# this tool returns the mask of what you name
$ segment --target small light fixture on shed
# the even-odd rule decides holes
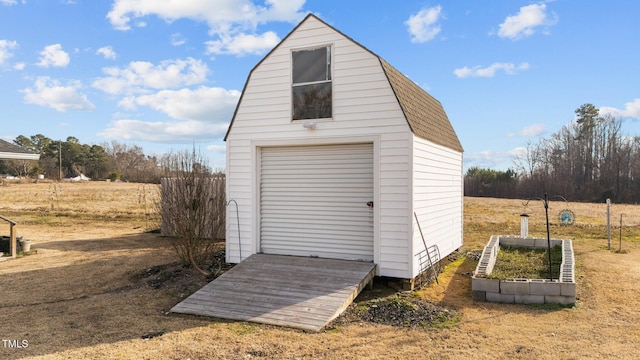
[[[307,121],[303,123],[303,127],[311,130],[316,129],[317,123],[316,121]]]

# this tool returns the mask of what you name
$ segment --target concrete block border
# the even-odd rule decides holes
[[[472,277],[472,291],[474,300],[504,303],[511,303],[534,304],[553,303],[566,305],[575,303],[576,299],[575,265],[573,248],[571,240],[551,239],[551,246],[562,246],[562,262],[560,268],[560,273],[557,279],[491,279],[486,277],[492,273],[500,246],[518,246],[530,248],[547,248],[547,239],[535,238],[522,238],[513,236],[493,235],[483,250],[481,257]]]

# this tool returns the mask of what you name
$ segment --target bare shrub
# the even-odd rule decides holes
[[[186,151],[168,154],[163,159],[162,164],[164,176],[161,182],[159,209],[162,220],[161,233],[171,237],[172,244],[181,261],[192,266],[207,277],[211,272],[207,268],[215,268],[216,274],[221,268],[219,257],[215,257],[216,243],[223,240],[225,228],[225,181],[224,174],[220,172],[212,172],[205,164],[209,161],[194,149],[192,152]]]

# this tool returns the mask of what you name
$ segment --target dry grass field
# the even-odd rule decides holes
[[[471,301],[470,276],[477,262],[464,255],[449,263],[440,277],[440,282],[416,292],[419,296],[460,316],[447,326],[408,328],[343,318],[318,334],[277,327],[168,313],[171,307],[207,282],[201,275],[175,264],[176,259],[166,239],[148,231],[156,226],[158,220],[153,214],[155,187],[150,185],[90,182],[84,183],[0,184],[0,214],[17,221],[19,234],[33,241],[34,253],[0,263],[0,359],[7,359],[423,359],[577,359],[589,358],[638,359],[640,354],[640,205],[612,205],[613,233],[612,250],[606,249],[605,204],[587,204],[552,201],[550,209],[552,237],[573,239],[577,262],[578,302],[575,307],[504,305]],[[520,213],[525,210],[521,200],[465,198],[465,244],[461,252],[480,250],[492,234],[519,234]],[[531,201],[526,209],[530,216],[530,235],[545,237],[544,208],[541,201]],[[383,279],[377,279],[373,290],[365,290],[354,306],[367,299],[385,296],[390,292]],[[573,226],[558,226],[557,213],[564,208],[570,208],[578,218]],[[622,252],[617,252],[620,214],[623,214]],[[0,222],[0,235],[8,235],[8,225]]]

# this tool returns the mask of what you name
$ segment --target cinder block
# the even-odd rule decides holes
[[[472,299],[476,301],[486,301],[486,292],[484,291],[472,291]]]
[[[576,283],[560,283],[561,285],[561,291],[560,295],[565,296],[570,296],[575,297],[576,295]]]
[[[486,295],[486,300],[490,302],[505,303],[513,303],[515,302],[514,297],[514,295],[508,294],[495,293],[491,292],[487,292]]]
[[[481,275],[486,275],[486,265],[479,264],[476,269],[474,273],[474,276],[479,276],[477,275],[483,276]]]
[[[545,302],[545,296],[543,295],[514,295],[514,299],[515,303],[522,304],[544,304]]]
[[[502,294],[521,295],[529,295],[529,279],[515,279],[513,280],[502,280],[500,283],[500,291]]]
[[[525,239],[513,237],[508,237],[502,236],[504,237],[500,237],[500,241],[499,242],[500,246],[506,247],[507,246],[514,246],[518,247],[521,246],[523,247],[532,245],[533,242],[529,239]]]
[[[545,298],[545,303],[550,303],[566,305],[575,304],[576,300],[575,295],[574,297],[568,296],[556,296],[546,295]]]
[[[514,246],[515,244],[514,238],[505,236],[500,236],[499,239],[499,245],[503,247],[506,246]]]
[[[545,238],[536,238],[535,241],[535,247],[538,248],[548,248],[548,240]]]
[[[495,255],[491,256],[491,257],[489,260],[488,267],[487,265],[486,273],[487,275],[492,273],[494,267],[497,259],[497,252]]]
[[[493,292],[497,293],[500,292],[500,280],[496,279],[478,278],[474,277],[472,280],[472,291],[478,291]]]
[[[496,235],[492,235],[489,240],[488,245],[495,246],[493,245],[499,244],[499,241],[501,236]]]
[[[529,293],[532,295],[550,295],[557,296],[561,295],[561,290],[560,283],[556,281],[545,280],[541,279],[531,279],[529,283]]]

